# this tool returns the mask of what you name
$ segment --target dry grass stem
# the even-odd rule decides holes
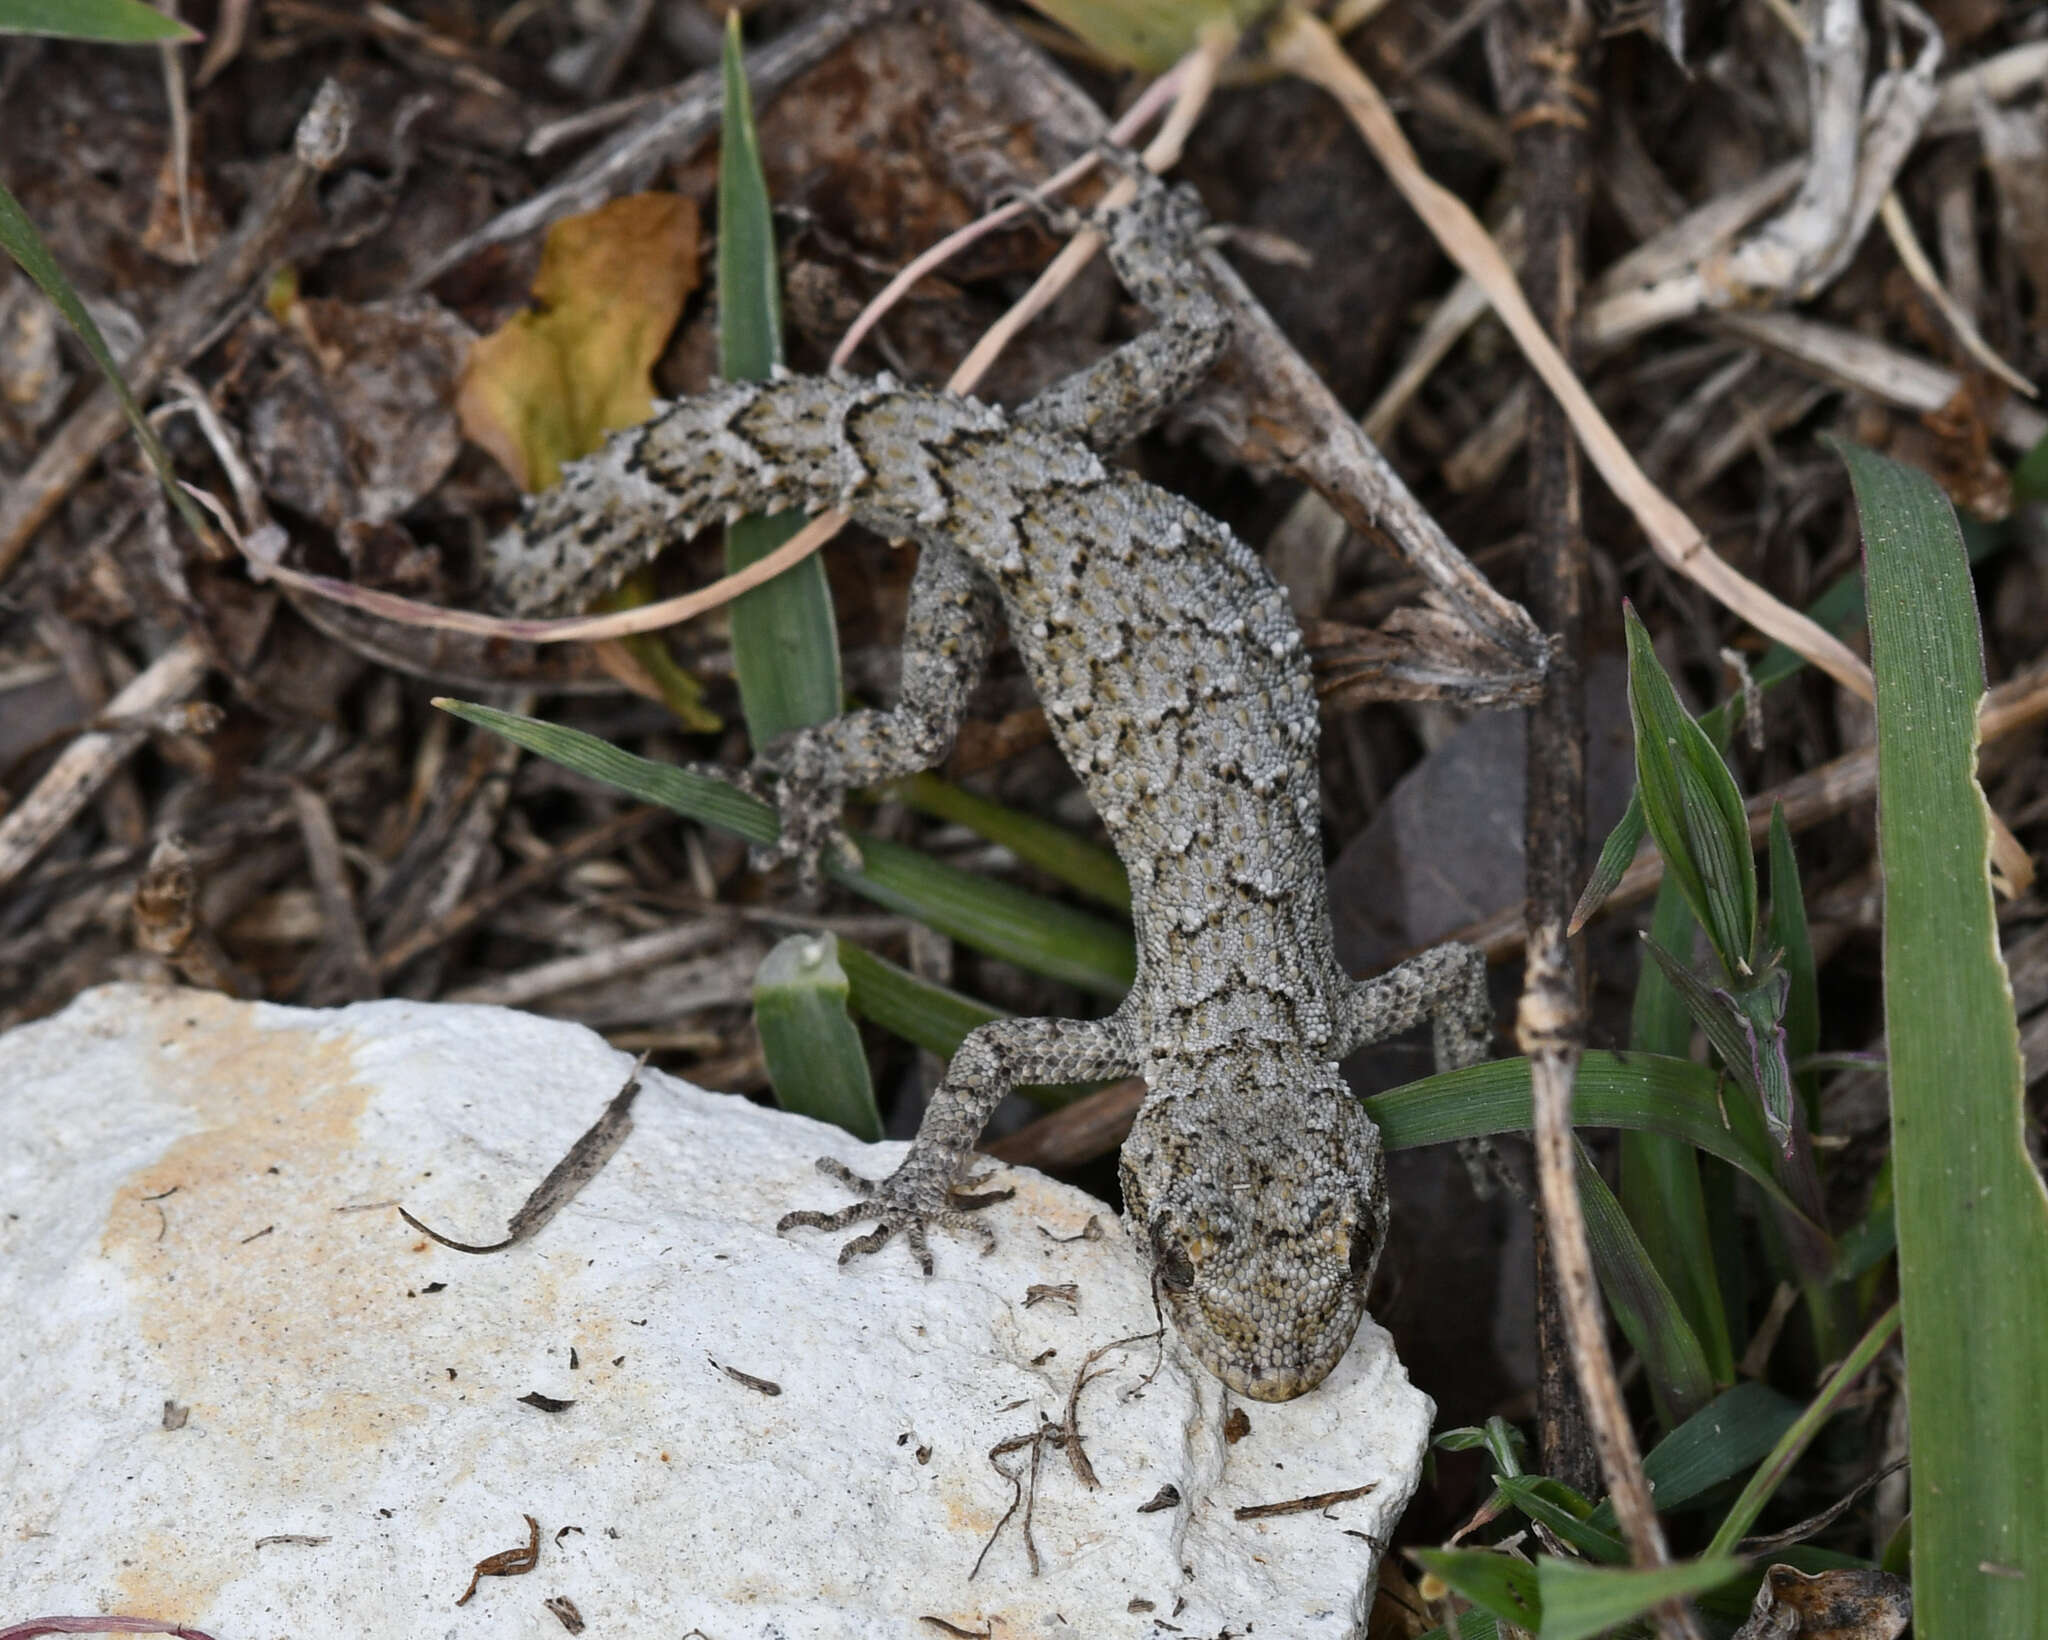
[[[864,338],[917,282],[989,233],[1023,217],[1030,208],[1025,200],[1015,200],[990,212],[945,237],[908,262],[856,318],[831,354],[832,368],[844,368]],[[1109,132],[1110,141],[1125,145],[1161,112],[1178,100],[1188,65],[1185,61],[1153,81]],[[1101,156],[1091,152],[1070,163],[1047,181],[1041,191],[1047,195],[1060,194],[1096,169]]]
[[[298,129],[293,155],[277,162],[236,230],[188,280],[140,348],[121,364],[130,392],[141,401],[171,367],[182,364],[205,343],[222,308],[237,298],[268,264],[314,178],[339,157],[339,152],[312,151],[328,124],[338,118],[345,138],[348,113],[337,89],[324,90]],[[0,500],[0,580],[6,576],[35,533],[127,424],[121,402],[110,386],[100,386],[64,423]]]
[[[1534,933],[1516,1028],[1517,1043],[1530,1063],[1533,1135],[1539,1186],[1577,1379],[1617,1521],[1637,1566],[1652,1567],[1668,1563],[1669,1555],[1607,1343],[1604,1316],[1595,1280],[1577,1182],[1570,1107],[1584,1024],[1562,926],[1548,922]],[[1659,1611],[1658,1628],[1667,1635],[1697,1637],[1697,1627],[1682,1606]]]
[[[616,195],[643,186],[665,163],[682,158],[718,125],[723,106],[722,73],[715,64],[683,80],[649,115],[580,161],[561,178],[425,260],[403,283],[403,292],[420,292],[481,250],[534,233],[561,218],[593,209]],[[847,41],[904,6],[908,0],[844,0],[746,55],[746,73],[755,98],[762,103],[799,75],[816,66]]]
[[[1644,475],[1529,308],[1510,265],[1467,206],[1427,175],[1379,92],[1318,20],[1294,11],[1277,27],[1271,42],[1274,60],[1336,96],[1400,189],[1453,260],[1480,284],[1525,357],[1566,409],[1590,459],[1645,532],[1660,559],[1707,590],[1734,613],[1790,647],[1866,701],[1875,697],[1868,667],[1839,640],[1732,568],[1713,551],[1692,521]]]
[[[1994,351],[1984,339],[1975,322],[1944,285],[1926,253],[1896,192],[1886,193],[1879,216],[1900,259],[1901,265],[1946,321],[1962,347],[1986,369],[2009,386],[2031,398],[2039,397],[2035,385]]]
[[[1855,331],[1786,312],[1726,311],[1713,315],[1712,328],[1768,349],[1807,372],[1890,405],[1923,414],[1943,409],[1964,386],[1963,374]],[[2009,399],[1990,413],[1991,431],[2014,448],[2026,450],[2048,433],[2048,414]]]
[[[544,998],[577,988],[602,983],[726,943],[734,933],[730,918],[706,916],[568,957],[547,961],[446,993],[444,1001],[524,1008]]]
[[[1887,186],[1877,213],[1908,275],[1935,306],[1963,346],[1986,369],[2028,397],[2038,396],[2032,383],[1997,354],[1982,337],[1973,320],[1947,291],[1923,250],[1896,191]],[[1813,36],[1803,17],[1784,0],[1770,0],[1767,9],[1800,44],[1811,51]],[[1855,56],[1856,79],[1860,83],[1862,65],[1860,43]],[[1818,137],[1812,171],[1821,169]],[[1857,30],[1861,29],[1860,13],[1851,7]],[[1930,112],[1939,91],[1925,99]],[[1904,150],[1897,157],[1903,162]]]
[[[1477,281],[1462,274],[1452,290],[1435,306],[1399,368],[1360,421],[1367,438],[1383,446],[1390,440],[1406,408],[1433,372],[1477,321],[1490,310],[1490,303]],[[1522,228],[1519,210],[1509,213],[1496,237],[1504,255],[1518,267],[1522,253]]]

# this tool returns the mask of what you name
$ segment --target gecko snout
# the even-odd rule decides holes
[[[1125,1205],[1152,1274],[1155,1294],[1185,1344],[1201,1363],[1239,1394],[1262,1401],[1286,1401],[1317,1387],[1343,1357],[1365,1313],[1367,1292],[1384,1242],[1387,1219],[1378,1134],[1347,1094],[1313,1124],[1276,1135],[1225,1172],[1192,1166],[1181,1133],[1152,1131],[1143,1112],[1124,1151]]]

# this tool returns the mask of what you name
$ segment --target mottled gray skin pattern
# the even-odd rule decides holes
[[[990,1232],[955,1189],[990,1113],[1012,1086],[1143,1075],[1148,1090],[1120,1163],[1129,1224],[1179,1333],[1204,1364],[1244,1396],[1284,1401],[1319,1384],[1352,1341],[1384,1237],[1388,1213],[1379,1135],[1339,1076],[1336,1061],[1363,1045],[1433,1020],[1439,1063],[1452,1067],[1484,1058],[1490,1023],[1482,959],[1468,947],[1440,947],[1365,985],[1350,981],[1333,958],[1319,830],[1316,703],[1302,639],[1279,587],[1224,525],[1100,458],[1147,427],[1210,366],[1225,340],[1224,317],[1188,252],[1200,216],[1181,196],[1153,183],[1135,206],[1105,220],[1113,266],[1158,322],[1144,336],[1014,413],[889,382],[791,378],[731,386],[667,407],[569,474],[495,550],[502,598],[518,610],[580,607],[669,539],[742,511],[840,507],[870,529],[920,542],[897,708],[857,712],[770,746],[755,768],[777,782],[785,854],[803,859],[836,845],[843,792],[933,766],[946,756],[989,648],[999,605],[1065,755],[1088,791],[1131,878],[1138,959],[1135,984],[1105,1020],[1010,1019],[975,1029],[956,1052],[903,1165],[878,1183],[820,1164],[864,1198],[836,1212],[793,1211],[780,1227],[876,1226],[844,1247],[841,1262],[902,1234],[929,1273],[929,1226]]]

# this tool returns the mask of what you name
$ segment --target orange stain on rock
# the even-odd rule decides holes
[[[100,1250],[124,1272],[135,1334],[153,1355],[168,1393],[190,1408],[189,1429],[160,1437],[212,1442],[206,1467],[227,1485],[244,1469],[261,1471],[268,1487],[287,1491],[352,1443],[382,1444],[426,1410],[416,1395],[393,1394],[389,1342],[415,1317],[392,1212],[336,1212],[390,1182],[361,1151],[356,1124],[375,1089],[355,1077],[349,1036],[284,1023],[265,1029],[241,1006],[207,993],[178,990],[159,1000],[153,1088],[186,1106],[197,1125],[115,1193]],[[119,1579],[126,1609],[174,1617],[198,1607],[247,1564],[249,1541],[213,1544],[152,1534],[154,1541],[125,1556]]]

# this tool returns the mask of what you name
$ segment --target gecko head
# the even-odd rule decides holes
[[[1156,1079],[1122,1152],[1121,1173],[1128,1223],[1151,1267],[1154,1291],[1189,1350],[1234,1391],[1259,1401],[1288,1401],[1316,1387],[1342,1358],[1359,1325],[1388,1224],[1380,1135],[1330,1064],[1289,1066],[1294,1084],[1285,1099],[1228,1074]],[[1261,1081],[1277,1067],[1261,1065]]]

